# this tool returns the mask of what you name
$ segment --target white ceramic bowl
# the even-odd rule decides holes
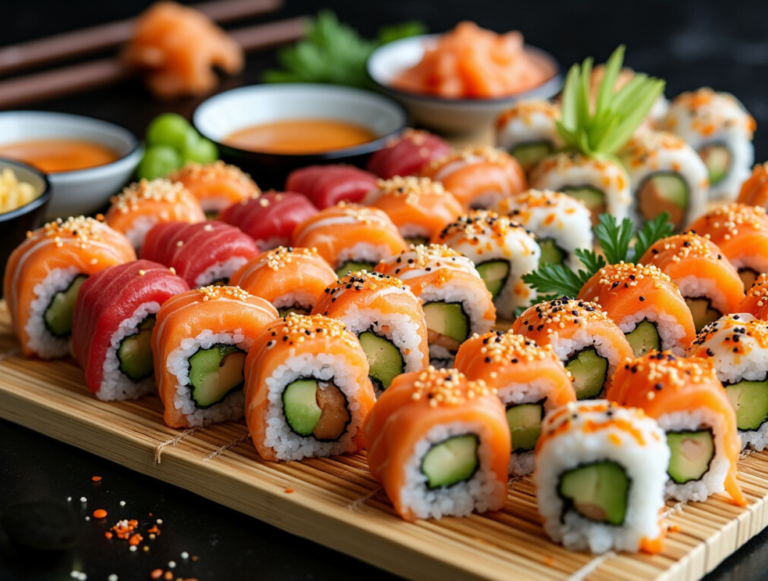
[[[530,57],[544,62],[553,67],[553,75],[551,79],[528,91],[497,99],[454,99],[408,92],[390,87],[393,79],[406,69],[412,67],[422,59],[426,48],[437,41],[439,35],[424,35],[399,40],[385,45],[374,51],[368,59],[367,68],[368,74],[384,93],[397,100],[406,107],[416,123],[441,132],[457,134],[477,132],[479,128],[493,123],[499,114],[520,99],[548,99],[556,95],[562,87],[562,80],[557,62],[551,55],[539,49],[526,45],[525,50]]]
[[[0,112],[0,145],[21,141],[41,139],[77,139],[101,144],[117,152],[119,159],[112,163],[92,168],[66,172],[52,173],[47,176],[53,193],[46,212],[46,219],[94,213],[102,208],[111,196],[118,192],[130,179],[143,154],[143,148],[138,140],[130,131],[114,124],[82,116],[58,113],[27,111]]]
[[[287,174],[294,169],[314,164],[335,163],[348,163],[361,165],[371,153],[381,148],[389,138],[401,132],[407,126],[407,113],[397,102],[376,93],[342,86],[315,84],[268,84],[243,87],[221,93],[207,100],[198,107],[193,116],[193,124],[202,135],[216,143],[224,160],[240,167],[251,174],[261,188],[282,188]],[[368,129],[377,137],[372,141],[352,147],[315,154],[276,154],[250,151],[227,145],[224,140],[235,131],[254,125],[289,119],[331,119],[353,123]]]

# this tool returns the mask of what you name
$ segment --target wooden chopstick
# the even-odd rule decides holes
[[[119,21],[0,48],[0,76],[13,72],[39,65],[47,64],[116,47],[130,40],[136,19],[127,19]],[[284,0],[222,0],[202,3],[190,6],[203,13],[216,22],[225,23],[256,16],[275,11],[282,6]]]
[[[136,75],[136,71],[127,66],[119,58],[105,58],[86,63],[28,75],[0,82],[0,109],[29,104],[44,100],[78,93],[122,82]],[[297,40],[304,35],[306,20],[305,16],[270,23],[241,28],[230,32],[229,35],[239,43],[246,52],[262,50],[281,44]]]

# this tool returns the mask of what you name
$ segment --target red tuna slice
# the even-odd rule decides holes
[[[451,151],[451,146],[446,142],[437,136],[425,131],[409,129],[400,136],[388,141],[384,148],[373,154],[367,163],[367,170],[384,179],[390,179],[396,176],[410,176],[418,174],[422,167],[431,161],[443,156]]]
[[[286,184],[286,190],[300,193],[306,196],[317,208],[322,210],[343,201],[359,203],[367,193],[375,187],[377,176],[355,167],[347,165],[325,165],[323,166],[311,166],[293,171],[288,177]]]

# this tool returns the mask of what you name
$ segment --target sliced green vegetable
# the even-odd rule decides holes
[[[477,451],[478,447],[478,438],[474,433],[452,437],[438,444],[432,446],[423,459],[421,469],[427,479],[428,489],[434,489],[448,487],[470,479],[477,470],[479,463]]]
[[[72,329],[72,320],[74,307],[79,289],[88,277],[85,275],[78,275],[72,281],[68,287],[64,290],[56,293],[51,300],[43,316],[45,324],[50,333],[56,337],[64,338],[70,336]]]

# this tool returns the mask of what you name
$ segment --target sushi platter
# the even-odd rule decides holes
[[[279,464],[261,461],[249,440],[247,427],[240,422],[182,431],[170,429],[163,423],[161,401],[153,395],[134,402],[102,402],[93,398],[84,385],[82,372],[70,362],[44,362],[24,359],[11,330],[5,305],[0,306],[0,417],[7,419],[130,468],[188,490],[290,532],[351,555],[409,579],[436,580],[460,576],[467,579],[616,580],[660,580],[695,581],[714,568],[768,524],[768,453],[755,453],[739,460],[740,483],[750,505],[739,509],[721,494],[704,503],[668,504],[666,520],[674,527],[659,555],[609,553],[602,556],[568,551],[548,540],[536,510],[534,489],[528,477],[511,482],[503,510],[465,518],[407,523],[398,518],[377,482],[370,476],[364,455]]]

